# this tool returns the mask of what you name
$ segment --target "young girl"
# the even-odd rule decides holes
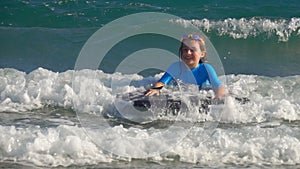
[[[214,69],[211,65],[207,63],[206,54],[206,49],[204,40],[200,36],[196,34],[183,35],[181,41],[181,45],[179,51],[180,57],[182,61],[176,62],[171,65],[159,81],[155,84],[153,88],[147,90],[145,94],[146,96],[159,95],[159,90],[169,84],[172,80],[177,79],[181,80],[184,83],[197,84],[201,90],[203,85],[207,85],[208,82],[214,91],[216,99],[222,99],[225,94],[225,90],[221,82],[220,82]]]

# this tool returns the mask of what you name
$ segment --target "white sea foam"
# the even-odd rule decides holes
[[[288,20],[286,19],[277,19],[275,20],[258,17],[248,18],[242,18],[238,19],[234,18],[229,18],[222,20],[215,20],[203,19],[199,20],[195,19],[189,20],[185,20],[181,19],[172,21],[185,25],[191,24],[198,27],[202,30],[208,32],[215,31],[221,36],[226,35],[236,39],[244,38],[245,39],[249,37],[255,37],[259,35],[267,35],[268,37],[273,36],[277,36],[279,41],[288,41],[292,34],[300,35],[300,18],[295,17]]]
[[[103,111],[114,111],[111,106],[117,93],[125,93],[136,90],[145,90],[145,86],[155,82],[161,75],[151,78],[144,79],[140,76],[136,74],[132,75],[123,75],[119,73],[111,74],[106,74],[101,71],[83,70],[76,72],[76,76],[73,76],[75,71],[69,71],[60,73],[56,73],[45,69],[40,68],[28,74],[12,69],[1,69],[0,72],[0,112],[23,112],[40,108],[48,105],[74,109],[74,111],[84,112],[103,113]],[[300,103],[299,90],[300,83],[299,76],[281,77],[276,77],[272,78],[252,75],[226,75],[227,83],[226,87],[231,96],[227,98],[224,111],[222,117],[223,122],[245,123],[252,122],[263,122],[278,119],[293,121],[300,120]],[[251,100],[245,104],[240,104],[234,97],[244,97]],[[120,81],[117,88],[112,89],[111,83],[112,78],[116,81]],[[194,110],[191,104],[190,110]],[[193,119],[196,116],[189,116]]]
[[[198,163],[209,166],[222,166],[228,164],[290,165],[299,164],[300,154],[299,127],[292,127],[284,120],[292,122],[300,120],[300,102],[299,98],[300,83],[299,76],[279,77],[268,77],[252,75],[227,75],[227,89],[231,96],[227,98],[224,111],[221,117],[219,126],[214,133],[205,132],[203,127],[197,125],[202,123],[195,123],[186,137],[177,144],[170,146],[170,140],[174,140],[174,135],[170,134],[163,137],[155,137],[163,133],[164,129],[131,127],[127,128],[122,125],[111,126],[100,132],[95,131],[94,135],[104,147],[100,147],[88,137],[81,126],[63,121],[59,124],[62,119],[54,120],[55,125],[44,127],[38,124],[22,126],[22,122],[30,123],[30,121],[21,121],[10,126],[3,122],[0,126],[0,159],[6,161],[13,161],[29,163],[39,166],[53,167],[58,166],[85,165],[92,165],[102,163],[108,163],[118,160],[130,161],[135,157],[144,157],[147,153],[156,151],[160,147],[166,147],[167,151],[161,154],[154,154],[145,160],[159,161],[166,160],[172,161],[177,160],[190,163]],[[74,79],[74,71],[70,71],[59,73],[40,68],[28,74],[12,69],[0,69],[0,107],[1,113],[12,114],[16,112],[20,114],[50,105],[98,115],[103,112],[116,110],[111,106],[117,93],[128,92],[144,88],[147,84],[155,82],[161,74],[154,77],[145,79],[138,75],[107,74],[100,71],[85,70],[77,71]],[[184,125],[177,125],[174,131],[179,131],[192,122],[202,121],[192,116],[176,118]],[[122,82],[119,86],[114,92],[110,83],[113,78]],[[250,101],[241,105],[234,97],[248,97]],[[112,150],[117,154],[122,156],[116,156],[104,148]],[[203,138],[210,138],[204,143]],[[78,83],[72,86],[72,81]]]
[[[1,136],[0,135],[1,155],[1,159],[23,161],[28,163],[32,163],[38,166],[68,166],[74,164],[80,165],[89,164],[95,164],[101,162],[110,162],[113,160],[108,156],[103,154],[101,150],[94,144],[89,140],[85,134],[82,129],[75,126],[59,126],[56,128],[49,128],[43,129],[38,127],[26,128],[17,128],[13,126],[0,126]]]
[[[170,161],[177,160],[190,163],[199,163],[210,166],[216,165],[221,166],[229,163],[238,165],[243,164],[278,165],[294,165],[299,163],[300,157],[300,153],[299,128],[290,128],[284,125],[275,129],[271,128],[253,127],[230,128],[226,129],[218,128],[207,142],[201,142],[201,137],[203,137],[203,128],[195,127],[192,130],[182,141],[167,152],[151,157],[149,160],[159,161],[164,160]],[[92,165],[102,163],[108,163],[118,160],[132,161],[130,157],[124,158],[116,156],[108,152],[97,146],[87,137],[82,129],[76,126],[71,126],[61,125],[55,128],[41,128],[37,127],[25,128],[17,128],[13,126],[0,126],[1,135],[0,140],[1,159],[31,163],[37,166],[45,166],[49,167],[79,165]],[[102,133],[98,132],[99,139],[103,139],[104,143],[113,148],[120,154],[133,154],[137,156],[156,150],[158,146],[168,146],[168,140],[174,137],[153,139],[148,142],[136,139],[130,140],[124,139],[123,135],[129,135],[144,138],[150,136],[152,131],[135,128],[125,128],[121,126],[115,126]],[[103,138],[110,138],[108,141]]]

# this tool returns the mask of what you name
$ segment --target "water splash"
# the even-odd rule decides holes
[[[229,18],[222,20],[215,20],[203,19],[199,20],[195,19],[189,20],[174,20],[171,22],[176,22],[183,25],[192,24],[198,27],[202,30],[206,32],[211,32],[216,31],[219,36],[223,36],[227,35],[235,39],[246,39],[250,37],[255,37],[261,35],[266,35],[267,37],[278,36],[278,41],[282,41],[284,42],[288,41],[290,37],[294,34],[298,36],[300,35],[300,18],[295,17],[290,19],[273,19],[275,20],[270,19],[257,17],[254,17],[249,19],[245,18],[235,19],[237,18]]]

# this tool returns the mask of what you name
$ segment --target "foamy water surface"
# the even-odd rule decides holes
[[[121,163],[125,161],[135,161],[137,156],[141,156],[148,152],[155,151],[156,147],[150,145],[168,146],[168,141],[174,136],[164,137],[157,137],[149,142],[136,139],[131,142],[119,136],[129,136],[133,138],[147,138],[163,132],[169,126],[161,127],[162,124],[172,123],[165,118],[160,122],[149,127],[134,126],[128,127],[121,124],[112,125],[104,130],[98,130],[95,126],[94,135],[99,137],[105,147],[115,148],[114,152],[125,155],[125,157],[105,151],[102,147],[96,144],[87,134],[75,114],[79,112],[89,115],[96,115],[102,123],[107,123],[104,113],[116,111],[113,105],[116,93],[129,92],[144,89],[148,84],[154,83],[162,74],[147,78],[137,75],[106,74],[101,71],[85,70],[77,71],[74,77],[74,71],[68,71],[60,73],[56,73],[45,69],[39,68],[28,74],[14,69],[0,69],[0,91],[1,95],[0,102],[0,129],[1,133],[0,140],[0,157],[3,164],[12,162],[16,162],[22,165],[29,165],[49,167],[66,166],[99,165]],[[300,114],[299,98],[300,83],[299,76],[279,77],[268,77],[253,75],[226,75],[228,92],[232,95],[226,99],[225,107],[219,120],[219,124],[213,132],[207,134],[203,125],[203,119],[195,116],[184,116],[177,118],[176,132],[183,130],[192,122],[192,127],[184,138],[168,151],[146,158],[138,159],[144,162],[151,162],[162,165],[171,161],[181,165],[195,166],[224,167],[228,165],[239,166],[255,165],[268,167],[280,166],[299,165],[300,157],[300,130],[299,126]],[[237,96],[250,98],[250,102],[241,104],[233,98]],[[122,88],[114,89],[110,86],[112,79],[119,81]],[[207,137],[209,140],[203,141],[202,137]],[[189,114],[199,113],[190,111]],[[213,118],[206,118],[215,121]]]

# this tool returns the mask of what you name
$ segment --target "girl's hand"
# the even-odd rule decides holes
[[[149,96],[160,95],[160,90],[165,86],[161,85],[159,86],[157,86],[150,89],[145,92],[145,96]]]
[[[215,98],[213,99],[222,99],[220,100],[224,99],[225,95],[225,88],[221,85],[220,87],[219,85],[215,93]]]
[[[158,89],[150,89],[145,92],[145,96],[149,96],[160,95],[160,90]]]

